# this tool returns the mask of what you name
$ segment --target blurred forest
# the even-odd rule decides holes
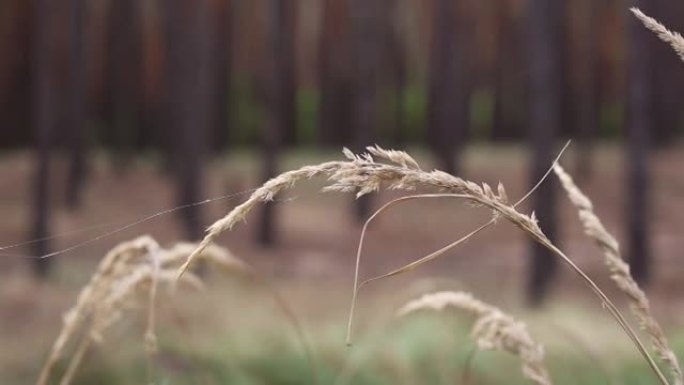
[[[573,138],[579,154],[576,173],[583,178],[591,177],[594,145],[597,140],[625,141],[630,261],[636,277],[644,282],[649,276],[648,219],[648,150],[673,144],[684,127],[684,68],[675,55],[628,14],[629,6],[638,6],[673,29],[684,32],[684,2],[668,0],[63,0],[2,0],[0,8],[0,146],[3,151],[30,149],[36,155],[31,239],[49,236],[50,158],[55,152],[69,157],[67,205],[77,209],[93,151],[111,152],[122,171],[139,153],[152,153],[164,160],[164,171],[176,177],[178,205],[205,199],[201,187],[203,160],[244,146],[262,153],[261,180],[273,176],[278,168],[278,153],[292,146],[359,150],[373,143],[391,147],[424,146],[433,153],[444,171],[459,173],[459,153],[469,142],[516,141],[531,149],[530,186],[541,178],[558,152],[559,138]],[[528,292],[533,302],[540,300],[555,268],[543,249],[534,246]],[[536,193],[533,206],[545,231],[554,236],[554,185],[546,183]],[[257,238],[264,244],[274,244],[274,206],[263,212]],[[188,238],[200,238],[205,223],[194,209],[183,211]],[[372,203],[365,198],[354,206],[359,218],[367,217]],[[50,253],[48,241],[36,243],[35,256]],[[49,258],[35,263],[38,275],[47,274]]]

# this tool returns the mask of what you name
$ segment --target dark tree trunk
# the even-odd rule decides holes
[[[496,6],[497,61],[495,69],[494,90],[494,106],[492,128],[492,139],[501,141],[506,140],[520,139],[524,137],[524,130],[527,113],[526,108],[526,89],[525,68],[527,64],[524,59],[525,45],[523,41],[524,35],[521,30],[522,21],[517,19],[510,0],[498,0]]]
[[[465,75],[467,64],[464,47],[465,43],[464,39],[465,29],[457,27],[463,19],[458,17],[457,1],[449,0],[435,0],[433,12],[433,32],[429,66],[428,114],[427,119],[428,139],[431,147],[437,155],[441,169],[455,175],[458,171],[457,155],[468,130],[468,99]]]
[[[211,85],[213,85],[211,52],[212,40],[208,0],[166,0],[167,42],[168,46],[167,57],[167,106],[168,126],[174,139],[172,155],[175,159],[172,163],[177,182],[177,196],[178,204],[183,205],[198,202],[202,196],[202,162],[206,147],[206,139],[212,117]],[[195,239],[201,237],[203,230],[200,206],[192,206],[181,211],[182,219],[188,237]]]
[[[406,117],[405,95],[406,85],[406,65],[404,57],[404,51],[401,45],[401,37],[395,35],[392,39],[392,56],[395,67],[393,74],[393,84],[395,96],[394,133],[394,144],[400,148],[405,146],[409,140],[409,133],[407,132]]]
[[[86,88],[85,36],[84,29],[86,0],[71,0],[71,24],[70,78],[68,108],[69,153],[70,155],[66,195],[66,203],[68,208],[75,209],[81,204],[81,193],[86,177],[86,137],[85,124],[86,104],[85,100]]]
[[[3,38],[0,38],[0,54],[3,58],[0,67],[0,146],[7,148],[30,145],[32,136],[31,130],[23,129],[31,126],[30,115],[31,105],[30,101],[31,87],[27,86],[31,80],[31,58],[32,13],[33,3],[26,1],[6,1],[0,7],[0,13],[4,17],[2,22]]]
[[[294,3],[277,0],[270,0],[268,9],[270,17],[267,24],[270,29],[268,36],[268,51],[270,56],[266,65],[267,71],[267,103],[268,115],[262,136],[263,162],[262,176],[264,181],[274,177],[277,172],[277,160],[279,149],[288,131],[294,123],[294,28],[292,10],[296,8]],[[276,241],[275,227],[276,223],[274,201],[263,205],[257,237],[258,242],[265,246],[272,246]]]
[[[389,135],[388,141],[397,147],[401,147],[405,145],[408,138],[406,131],[405,118],[404,91],[406,84],[406,72],[405,53],[401,33],[396,21],[400,6],[400,2],[396,0],[382,0],[383,8],[381,12],[382,16],[381,18],[383,30],[383,54],[382,63],[380,67],[387,78],[383,80],[392,95],[392,112],[389,117],[386,131]]]
[[[323,4],[320,39],[318,49],[318,69],[320,96],[320,103],[318,127],[318,142],[323,145],[338,147],[351,144],[351,122],[352,100],[350,75],[351,63],[349,0],[322,0]]]
[[[352,13],[353,33],[355,83],[353,120],[354,134],[354,151],[362,151],[367,146],[372,145],[375,138],[375,132],[374,128],[377,121],[376,95],[378,82],[379,47],[380,31],[378,23],[380,8],[380,0],[352,0],[350,4]],[[371,203],[369,195],[357,199],[355,212],[357,220],[364,221],[370,213]]]
[[[580,66],[579,71],[580,75],[576,100],[577,104],[577,133],[579,141],[578,146],[577,169],[576,175],[580,178],[589,178],[593,172],[592,157],[594,142],[598,129],[599,121],[599,114],[598,63],[598,45],[599,39],[598,16],[600,4],[594,0],[584,0],[582,4],[582,31],[579,40],[581,45],[580,50]]]
[[[296,39],[297,8],[299,3],[295,0],[288,1],[281,1],[281,13],[279,25],[280,29],[277,44],[278,44],[279,68],[282,83],[279,97],[282,111],[279,114],[282,121],[282,138],[285,145],[292,145],[296,144],[297,138],[297,94],[295,45]]]
[[[649,134],[653,128],[653,93],[651,73],[652,67],[651,57],[648,53],[650,49],[651,38],[650,33],[630,13],[627,25],[628,39],[627,54],[628,62],[627,97],[628,118],[627,127],[627,151],[626,155],[627,177],[627,201],[626,210],[628,226],[628,257],[632,274],[637,282],[644,283],[648,280],[650,271],[650,255],[648,233],[649,226],[648,209],[648,185],[649,181],[648,168],[648,151],[650,139]],[[634,1],[632,6],[639,7],[643,5],[643,1]]]
[[[120,171],[128,166],[139,130],[140,116],[139,106],[142,76],[141,53],[140,3],[135,0],[116,0],[111,2],[109,13],[108,52],[109,110],[110,129],[108,137],[113,144],[116,157],[116,166]]]
[[[652,138],[653,144],[662,147],[676,143],[675,138],[681,132],[684,121],[684,110],[681,105],[684,98],[684,70],[681,62],[668,45],[659,43],[655,36],[651,36],[648,51],[653,57],[652,65],[653,81],[653,133]],[[655,0],[643,6],[651,6],[651,13],[672,30],[679,31],[684,30],[684,5],[681,1]]]
[[[533,153],[531,167],[531,185],[537,184],[554,159],[553,141],[561,126],[561,101],[562,97],[561,84],[561,22],[562,0],[531,0],[528,6],[530,77],[530,108],[529,137]],[[532,305],[539,305],[547,293],[556,271],[556,260],[546,248],[534,241],[531,243],[532,255],[527,291],[528,299]],[[546,180],[533,196],[533,207],[542,229],[549,238],[553,240],[556,232],[555,201],[555,185]]]
[[[214,134],[214,150],[218,151],[222,151],[229,145],[230,131],[230,122],[229,118],[230,108],[231,75],[232,71],[233,21],[233,0],[214,0],[215,5],[214,9],[215,13],[214,17],[216,21],[215,28],[215,46],[213,54],[215,57],[216,68],[215,91],[216,93],[214,99],[215,103],[213,128]]]
[[[50,196],[50,159],[52,135],[54,124],[54,90],[51,73],[53,60],[51,39],[52,13],[52,2],[45,0],[36,0],[34,4],[32,26],[33,26],[31,103],[32,107],[32,126],[36,142],[36,166],[33,185],[33,209],[32,238],[40,240],[34,244],[33,252],[37,257],[49,253],[49,244],[46,238],[49,234],[50,208],[49,200]],[[40,278],[45,278],[49,272],[51,258],[34,259],[33,271]]]

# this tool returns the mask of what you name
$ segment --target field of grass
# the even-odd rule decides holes
[[[515,349],[505,352],[481,350],[470,330],[475,318],[457,311],[421,312],[398,319],[395,312],[409,300],[437,290],[470,291],[527,324],[530,335],[545,348],[547,368],[554,383],[629,384],[657,383],[657,379],[622,331],[573,275],[565,276],[547,306],[534,312],[522,306],[518,290],[524,266],[511,245],[525,240],[505,236],[516,229],[499,225],[492,234],[500,247],[492,250],[490,240],[473,241],[459,258],[460,262],[401,276],[366,288],[360,294],[352,347],[345,347],[346,320],[352,288],[353,255],[360,228],[347,223],[330,224],[323,219],[340,199],[314,193],[321,187],[322,180],[297,191],[317,198],[303,206],[286,194],[282,206],[295,208],[288,214],[300,219],[283,225],[288,238],[312,233],[313,251],[304,251],[300,242],[285,241],[285,253],[245,248],[236,254],[253,263],[246,250],[265,254],[254,260],[257,270],[269,277],[270,287],[238,274],[205,273],[203,290],[181,289],[167,291],[162,284],[155,302],[157,350],[149,351],[146,334],[149,323],[148,302],[138,302],[89,349],[71,384],[119,384],[140,383],[173,384],[415,384],[420,383],[507,384],[530,383],[523,376]],[[21,274],[5,275],[0,305],[3,312],[0,357],[0,383],[33,383],[61,325],[58,315],[73,305],[76,293],[94,272],[102,244],[79,249],[80,256],[62,256],[53,280],[42,285]],[[421,215],[430,217],[444,210],[444,204],[428,203],[387,215],[370,234],[368,251],[373,262],[364,266],[366,277],[384,272],[435,248],[435,239],[455,240],[454,232],[441,223],[439,232],[420,226]],[[656,286],[655,311],[671,333],[670,343],[676,353],[684,352],[684,335],[675,327],[682,314],[673,307],[673,284],[664,279]],[[467,159],[485,176],[508,167],[517,171],[524,160],[517,152],[474,148]],[[612,287],[598,249],[588,247],[578,248],[573,240],[572,258],[578,249],[587,254],[578,258],[604,288]],[[458,215],[459,234],[488,218],[483,216]],[[248,176],[253,163],[248,158],[229,162]],[[611,174],[610,151],[603,151],[606,160],[597,172]],[[69,355],[57,361],[52,374],[65,372]],[[565,220],[577,228],[576,211],[568,206]],[[338,256],[321,253],[327,248],[343,255],[347,262],[330,264]],[[218,242],[244,247],[234,235]],[[315,163],[319,157],[308,159],[297,157],[287,163]],[[401,258],[397,256],[408,244],[417,248]],[[623,298],[615,288],[607,290],[611,298]],[[620,299],[615,301],[625,314],[627,301]],[[514,172],[502,174],[505,178],[519,180]],[[500,154],[500,158],[483,155],[484,151]],[[580,230],[573,230],[572,237],[584,237]],[[503,259],[499,254],[502,249],[512,253]],[[340,235],[340,227],[349,227],[347,235]],[[275,302],[272,288],[283,298]],[[70,352],[76,347],[72,341],[65,348]],[[672,280],[678,276],[669,264]],[[384,200],[397,196],[389,193]]]
[[[159,309],[160,319],[158,332],[159,350],[151,362],[146,358],[143,340],[145,314],[142,309],[105,335],[104,342],[91,351],[73,384],[122,384],[145,383],[149,377],[156,384],[474,384],[528,384],[521,374],[517,360],[506,353],[479,351],[469,333],[472,319],[456,312],[416,314],[403,320],[394,317],[395,309],[416,293],[438,286],[427,282],[402,290],[398,287],[373,292],[361,302],[360,325],[352,347],[344,346],[345,321],[348,298],[342,291],[309,284],[285,284],[278,285],[299,317],[313,356],[313,364],[291,325],[263,290],[251,284],[213,275],[206,291],[164,294]],[[529,332],[546,347],[547,365],[555,384],[653,384],[657,380],[606,314],[589,304],[553,304],[539,312],[501,306],[528,323]],[[33,383],[40,361],[60,325],[54,324],[35,331],[35,350],[22,352],[22,341],[4,341],[14,344],[19,366],[2,368],[0,383],[7,384]],[[671,340],[679,354],[684,353],[684,335],[673,333]]]

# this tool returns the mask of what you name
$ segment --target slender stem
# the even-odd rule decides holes
[[[90,336],[86,334],[82,339],[74,353],[69,363],[69,365],[62,378],[60,381],[60,385],[68,385],[73,381],[74,376],[91,344],[91,340]]]
[[[655,362],[638,336],[615,305],[607,296],[596,284],[593,280],[586,275],[577,265],[558,248],[547,240],[542,238],[538,239],[535,237],[541,244],[563,259],[564,262],[568,265],[589,285],[592,290],[601,300],[604,306],[618,323],[633,342],[639,351],[646,360],[663,385],[669,385],[669,382]]]
[[[488,222],[482,225],[465,236],[436,251],[405,266],[384,275],[372,278],[365,281],[358,285],[361,255],[368,226],[378,215],[387,209],[396,204],[416,199],[431,198],[457,198],[472,199],[472,197],[462,194],[421,194],[408,196],[395,199],[385,204],[368,218],[363,226],[357,250],[355,266],[353,292],[347,326],[347,333],[345,342],[347,346],[351,346],[351,340],[353,321],[358,294],[362,286],[373,281],[397,275],[404,272],[409,271],[420,265],[438,257],[490,226],[496,223],[496,218],[493,218]],[[514,208],[518,206],[532,195],[550,175],[553,169],[569,146],[571,142],[570,139],[561,149],[549,168],[536,184],[522,197],[512,206]]]

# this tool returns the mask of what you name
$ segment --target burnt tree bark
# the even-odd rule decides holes
[[[559,0],[531,0],[528,5],[528,27],[530,91],[529,140],[532,147],[531,185],[537,184],[554,159],[553,141],[561,127],[562,104],[561,51],[561,15],[563,2]],[[533,305],[539,305],[547,293],[557,268],[556,260],[548,250],[535,241],[532,241],[530,268],[527,289],[528,301]],[[533,196],[533,209],[545,234],[553,241],[556,231],[555,204],[556,200],[555,185],[548,180],[540,186]]]
[[[86,68],[84,24],[85,20],[85,0],[70,0],[71,9],[70,32],[70,64],[69,68],[70,86],[68,105],[67,128],[68,126],[69,165],[66,189],[66,202],[68,208],[75,209],[80,205],[82,189],[86,179],[86,130],[85,126],[86,112]]]
[[[649,219],[647,214],[649,210],[649,204],[648,185],[649,181],[648,164],[648,152],[650,140],[650,133],[653,128],[653,105],[652,66],[651,57],[648,53],[650,49],[650,33],[644,26],[629,13],[627,27],[627,48],[628,70],[626,103],[628,110],[627,132],[626,172],[627,204],[625,208],[627,216],[628,236],[628,258],[632,274],[638,283],[646,283],[650,275],[650,256],[648,232],[649,228]],[[643,1],[635,0],[631,5],[638,7],[643,5]]]
[[[32,67],[31,92],[32,128],[35,140],[36,155],[36,165],[33,178],[33,213],[31,237],[38,240],[34,245],[33,253],[37,256],[43,256],[49,252],[50,245],[46,238],[49,234],[50,208],[50,164],[51,146],[54,124],[54,86],[51,75],[53,54],[50,36],[53,18],[52,2],[45,0],[35,0],[33,9],[32,26],[33,30],[31,63]],[[47,258],[33,259],[33,270],[37,277],[44,278],[48,275],[52,259]]]
[[[430,146],[436,154],[441,168],[448,173],[456,174],[459,170],[457,159],[459,149],[465,139],[469,124],[468,117],[468,89],[465,77],[467,62],[465,55],[464,29],[457,27],[461,24],[458,15],[458,2],[451,0],[435,0],[433,12],[433,27],[431,47],[429,62],[429,80],[427,121],[428,139]]]

